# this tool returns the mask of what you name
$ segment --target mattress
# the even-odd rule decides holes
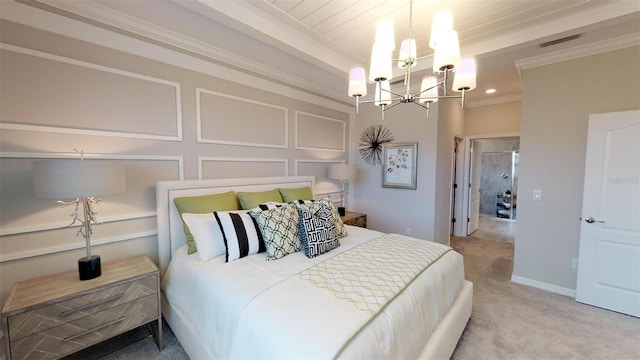
[[[196,255],[188,255],[185,247],[176,250],[161,284],[164,295],[173,311],[197,338],[190,341],[200,344],[201,353],[188,355],[221,358],[254,358],[258,357],[299,358],[353,358],[416,358],[420,353],[426,340],[452,304],[463,285],[464,275],[462,256],[440,244],[430,243],[434,248],[447,250],[436,261],[423,271],[387,303],[373,313],[356,310],[353,301],[341,299],[329,288],[306,284],[301,275],[318,269],[330,259],[348,254],[352,250],[384,235],[380,232],[349,226],[349,236],[340,239],[341,246],[324,255],[308,260],[301,251],[275,261],[266,261],[266,254],[257,254],[229,263],[224,263],[224,255],[201,263]]]

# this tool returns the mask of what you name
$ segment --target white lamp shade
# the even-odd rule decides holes
[[[404,68],[407,60],[411,59],[412,62],[410,67],[412,68],[417,65],[417,56],[416,43],[415,39],[406,39],[401,43],[401,47],[399,55],[399,60],[397,64],[399,68]]]
[[[391,79],[392,75],[392,62],[391,51],[387,51],[382,47],[374,44],[372,48],[372,53],[371,58],[369,78],[370,81],[375,81],[386,80]]]
[[[351,181],[355,180],[356,168],[353,164],[331,164],[329,167],[328,175],[330,179],[338,180]]]
[[[393,102],[391,100],[390,85],[389,81],[377,81],[376,84],[376,89],[374,101],[374,105],[378,106],[385,105],[389,105]]]
[[[460,54],[458,36],[456,31],[450,31],[443,34],[437,44],[435,51],[433,69],[435,71],[443,71],[446,69],[453,69],[460,61]]]
[[[436,49],[439,40],[442,35],[453,30],[453,22],[452,13],[449,11],[443,11],[435,14],[433,19],[429,45],[432,49]]]
[[[41,160],[33,162],[34,193],[37,198],[54,199],[68,199],[107,195],[125,192],[125,174],[124,165],[121,161],[101,160],[78,160]]]
[[[420,103],[433,102],[438,102],[438,95],[437,78],[433,76],[423,78],[421,85]]]
[[[365,73],[365,69],[361,67],[358,67],[351,69],[350,74],[348,93],[349,96],[366,96],[367,94],[366,78]]]
[[[476,88],[476,72],[477,72],[475,59],[471,58],[465,58],[460,61],[460,65],[456,70],[456,72],[453,84],[453,90],[455,91],[472,90]]]
[[[376,35],[375,39],[374,44],[378,44],[384,52],[392,52],[395,48],[395,39],[394,35],[393,24],[391,20],[384,20],[379,22],[376,29]]]

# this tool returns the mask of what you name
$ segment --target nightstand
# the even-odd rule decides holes
[[[12,287],[2,312],[2,324],[5,337],[5,347],[7,360],[26,359],[51,359],[65,356],[140,326],[157,322],[155,336],[158,348],[162,350],[162,329],[160,307],[159,270],[147,256],[138,256],[102,264],[102,276],[91,280],[83,281],[78,280],[78,271],[74,270],[16,283]]]
[[[341,216],[341,220],[342,220],[344,224],[349,225],[357,226],[361,227],[366,228],[367,224],[367,215],[365,214],[354,212],[347,211],[345,215],[346,216]]]

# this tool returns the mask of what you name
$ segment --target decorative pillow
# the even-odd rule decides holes
[[[335,225],[338,238],[344,237],[348,235],[347,229],[342,221],[337,209],[333,203],[331,196],[326,196],[320,200],[316,201],[312,200],[302,200],[291,202],[300,207],[305,207],[315,213],[322,207],[326,206],[330,209],[332,214],[335,221]]]
[[[239,201],[242,208],[247,210],[252,209],[258,207],[258,205],[269,202],[283,202],[282,198],[279,191],[276,189],[260,192],[238,192],[237,197]]]
[[[302,249],[308,258],[312,258],[332,250],[340,246],[336,230],[335,221],[331,209],[325,206],[314,213],[304,207],[299,207],[299,217],[300,215],[299,228],[300,235],[302,242]]]
[[[301,242],[298,230],[299,218],[297,207],[291,204],[290,204],[270,210],[263,211],[253,210],[249,212],[256,221],[263,237],[267,252],[267,260],[275,260],[300,250],[301,246]]]
[[[255,208],[251,210],[255,210],[259,209],[263,211],[265,210],[269,210],[286,205],[286,203],[276,202],[269,202],[262,204],[258,205],[258,208]]]
[[[248,211],[236,211],[234,212],[214,212],[214,215],[221,229],[226,249],[226,262],[230,262],[249,255],[266,251],[262,235],[255,220],[249,215]]]
[[[207,213],[211,214],[215,211],[226,211],[239,209],[235,192],[232,191],[224,193],[189,197],[178,197],[173,200],[182,218],[182,213]],[[196,253],[197,249],[196,244],[189,228],[183,218],[183,227],[186,237],[186,242],[188,246],[188,254]]]
[[[199,257],[201,261],[207,261],[215,257],[226,253],[226,248],[224,239],[219,225],[213,213],[203,214],[185,213],[181,215],[184,222],[190,230],[197,247]]]
[[[299,188],[280,188],[278,189],[284,201],[285,202],[289,202],[297,200],[313,200],[313,194],[310,187],[303,187]]]

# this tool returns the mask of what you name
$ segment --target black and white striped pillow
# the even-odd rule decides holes
[[[229,212],[213,212],[222,232],[226,250],[226,262],[230,262],[249,255],[266,251],[265,245],[259,228],[255,220],[249,215],[248,211],[233,211]]]

